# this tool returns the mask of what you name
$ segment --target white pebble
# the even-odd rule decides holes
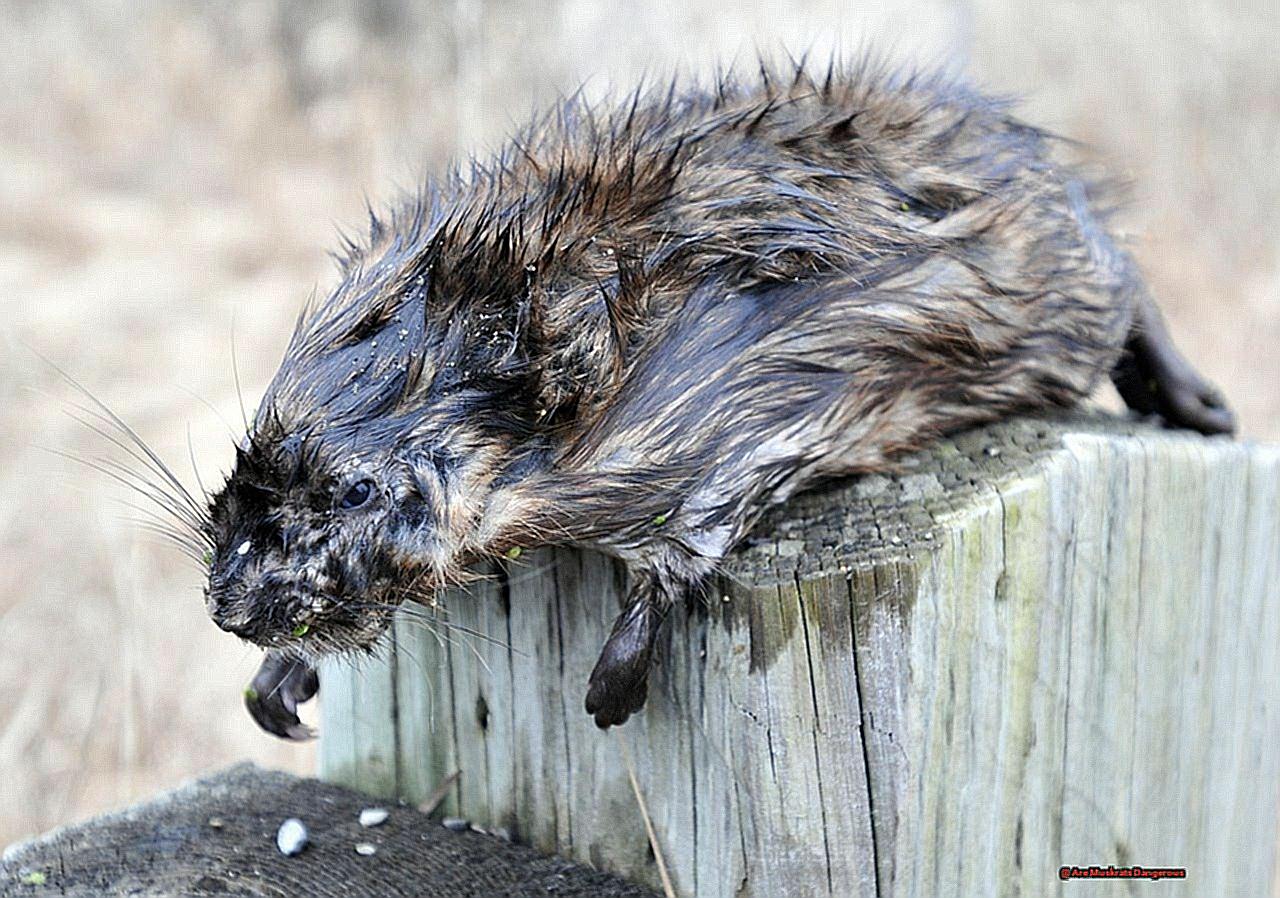
[[[372,827],[380,825],[388,819],[389,813],[386,809],[377,807],[363,809],[360,813],[359,818],[359,822],[362,827]]]
[[[236,549],[237,555],[242,556],[246,555],[251,549],[251,540],[246,540]]]
[[[296,818],[289,818],[282,823],[278,830],[276,840],[278,848],[283,855],[290,856],[298,855],[308,844],[308,832],[302,821]]]
[[[455,831],[460,832],[468,830],[470,826],[470,822],[464,818],[454,817],[447,817],[442,820],[442,825],[446,828]]]
[[[363,842],[355,844],[354,849],[357,854],[364,856],[371,856],[376,854],[377,849],[372,843]]]

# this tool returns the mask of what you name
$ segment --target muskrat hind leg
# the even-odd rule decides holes
[[[1143,296],[1138,301],[1134,320],[1125,347],[1125,352],[1111,376],[1127,406],[1140,414],[1158,414],[1168,426],[1191,429],[1207,435],[1234,433],[1235,420],[1220,391],[1200,375],[1176,348],[1159,311],[1149,297]]]
[[[316,672],[304,661],[269,652],[244,695],[245,706],[258,725],[267,732],[282,738],[295,741],[304,741],[315,737],[315,731],[302,723],[296,713],[298,705],[310,699],[319,691],[319,681]]]
[[[658,630],[664,617],[667,603],[650,578],[638,576],[629,594],[627,606],[617,618],[589,679],[585,708],[601,729],[624,723],[631,715],[642,708],[647,698],[648,674]]]

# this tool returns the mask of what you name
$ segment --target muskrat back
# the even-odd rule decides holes
[[[1076,403],[1111,373],[1130,406],[1209,433],[1231,430],[1231,415],[1172,347],[1129,257],[1104,230],[1112,198],[1063,159],[1061,142],[1013,117],[1006,105],[939,76],[905,76],[867,63],[824,71],[762,69],[758,80],[634,95],[614,107],[568,101],[512,139],[491,161],[475,163],[372,217],[367,240],[343,247],[340,283],[328,298],[305,309],[223,489],[212,500],[207,527],[215,546],[207,598],[217,623],[271,650],[248,701],[256,718],[273,733],[298,734],[295,706],[316,691],[306,663],[323,654],[372,646],[402,600],[428,598],[482,561],[550,542],[594,547],[620,557],[629,568],[630,595],[589,683],[586,705],[601,726],[620,723],[643,704],[654,636],[669,605],[697,588],[769,505],[824,477],[875,470],[942,433],[1015,412]]]

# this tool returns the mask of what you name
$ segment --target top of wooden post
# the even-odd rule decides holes
[[[1064,416],[1019,418],[942,437],[919,451],[896,460],[895,470],[834,481],[797,496],[764,516],[748,539],[727,561],[725,575],[757,585],[785,582],[808,575],[906,558],[935,540],[939,516],[964,510],[979,493],[990,492],[995,484],[1034,473],[1035,465],[1062,445],[1064,437],[1075,432],[1117,436],[1145,435],[1158,438],[1180,435],[1199,443],[1202,438],[1133,421],[1099,415],[1076,414]]]

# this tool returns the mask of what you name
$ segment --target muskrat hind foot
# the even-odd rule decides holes
[[[659,608],[649,597],[633,594],[632,602],[617,619],[589,679],[584,709],[594,717],[596,725],[602,729],[621,724],[644,706],[647,697],[648,675],[654,642],[663,617]]]
[[[1129,408],[1141,414],[1157,414],[1167,426],[1194,430],[1205,435],[1234,434],[1236,422],[1220,391],[1198,373],[1175,346],[1158,310],[1150,300],[1145,299],[1137,306],[1133,328],[1125,347],[1125,353],[1112,375],[1112,380]]]
[[[1171,426],[1194,430],[1204,435],[1225,434],[1234,434],[1236,426],[1234,415],[1226,405],[1225,399],[1219,390],[1193,371],[1189,371],[1191,376],[1187,378],[1165,378],[1158,380],[1157,392],[1160,399],[1158,411],[1163,420]]]
[[[303,724],[297,715],[297,707],[318,693],[319,681],[316,672],[304,661],[268,652],[244,696],[245,705],[253,718],[263,730],[276,736],[293,741],[306,741],[315,737],[315,730]]]

